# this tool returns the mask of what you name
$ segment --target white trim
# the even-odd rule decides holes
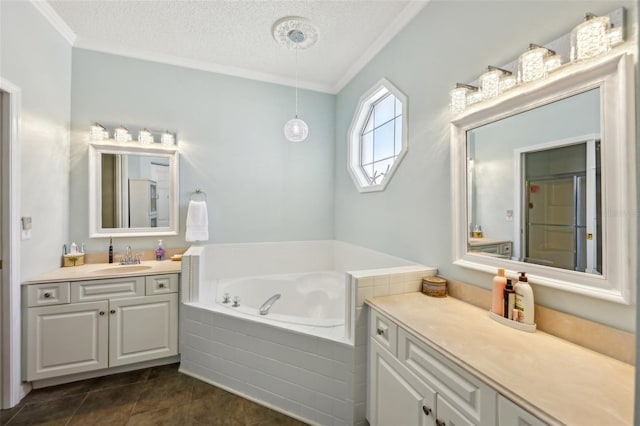
[[[393,21],[379,36],[370,46],[349,68],[346,72],[328,92],[332,94],[337,94],[391,41],[429,2],[431,0],[422,0],[418,1],[413,1],[409,2]]]
[[[2,249],[3,255],[2,284],[2,366],[2,408],[8,408],[17,404],[26,395],[26,390],[21,383],[21,311],[20,300],[21,296],[20,239],[20,137],[21,89],[0,76],[0,89],[9,94],[9,115],[10,119],[9,142],[2,144],[2,228],[4,236]]]
[[[30,0],[30,2],[38,12],[40,12],[45,18],[64,39],[72,46],[73,46],[77,38],[75,33],[57,13],[47,1],[43,0]]]
[[[131,58],[177,66],[225,75],[287,86],[294,87],[296,83],[295,79],[273,74],[236,67],[181,57],[168,54],[129,47],[82,37],[78,37],[74,47]],[[302,81],[298,81],[298,88],[325,93],[333,94],[331,84],[324,84],[301,80]]]
[[[637,222],[635,214],[637,193],[636,181],[635,96],[634,81],[635,43],[628,43],[602,57],[563,66],[544,80],[517,87],[498,98],[470,108],[451,122],[451,140],[452,228],[454,264],[494,274],[497,267],[503,267],[511,277],[525,266],[531,282],[558,289],[624,304],[633,303],[636,284],[637,254]],[[598,87],[601,91],[601,109],[603,214],[603,276],[595,275],[479,255],[467,252],[466,164],[466,131]]]

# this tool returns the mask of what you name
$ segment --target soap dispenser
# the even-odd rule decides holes
[[[165,252],[162,245],[162,240],[158,240],[158,246],[155,252],[156,256],[156,260],[159,261],[163,260]]]
[[[515,308],[519,311],[518,318],[519,322],[532,325],[535,323],[534,298],[532,289],[528,282],[525,272],[521,272],[517,283],[515,286]]]

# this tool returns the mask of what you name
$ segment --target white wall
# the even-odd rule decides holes
[[[570,31],[588,11],[598,14],[607,13],[620,6],[627,8],[627,22],[634,38],[637,30],[637,2],[616,0],[593,2],[571,1],[538,2],[534,1],[503,2],[497,1],[432,1],[338,94],[336,104],[336,150],[335,229],[336,239],[358,244],[421,263],[436,266],[441,275],[490,289],[491,276],[452,265],[451,229],[450,166],[448,92],[456,83],[472,81],[485,70],[487,65],[501,65],[512,61],[524,51],[530,42],[545,44]],[[360,96],[384,76],[409,96],[409,134],[408,153],[384,192],[362,194],[357,191],[347,171],[347,131]],[[534,290],[539,304],[628,330],[635,330],[635,307],[606,302],[536,286]]]
[[[107,251],[108,239],[88,239],[87,137],[90,124],[97,121],[111,129],[121,124],[131,128],[168,129],[177,132],[180,150],[180,236],[162,238],[166,247],[186,247],[184,238],[186,210],[190,194],[198,187],[208,194],[210,243],[333,239],[334,136],[335,96],[309,91],[300,91],[299,111],[310,127],[310,137],[303,143],[290,143],[283,136],[283,125],[294,113],[294,88],[73,48],[72,112],[71,203],[70,239],[86,243],[89,251]],[[157,238],[123,238],[114,241],[116,252],[128,243],[135,249],[153,249]]]
[[[1,3],[0,47],[0,75],[21,89],[22,97],[20,147],[21,215],[33,217],[32,239],[21,242],[21,276],[23,280],[60,266],[63,243],[68,242],[69,216],[69,140],[71,73],[71,48],[67,42],[29,2],[6,2]]]

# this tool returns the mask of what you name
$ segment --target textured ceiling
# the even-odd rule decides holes
[[[295,80],[295,53],[278,45],[272,37],[272,25],[279,19],[286,16],[299,16],[308,19],[318,30],[318,41],[311,49],[299,51],[299,78],[301,87],[330,92],[336,92],[424,5],[425,1],[341,0],[314,0],[268,1],[264,0],[206,1],[68,1],[48,0],[53,9],[76,35],[75,46],[188,66],[284,84],[293,84]]]

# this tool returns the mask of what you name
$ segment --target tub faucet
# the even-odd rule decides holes
[[[272,296],[266,301],[265,301],[259,309],[259,313],[262,315],[266,315],[270,312],[269,311],[272,306],[281,296],[280,294],[276,294]]]

